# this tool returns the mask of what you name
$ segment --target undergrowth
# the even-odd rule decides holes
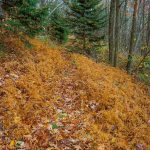
[[[124,72],[118,69],[101,64],[97,64],[88,58],[78,54],[67,53],[59,47],[51,47],[46,43],[42,43],[35,39],[29,41],[35,46],[29,51],[19,39],[12,37],[3,39],[3,42],[11,52],[1,61],[0,66],[0,133],[0,149],[20,149],[23,147],[34,150],[41,149],[66,149],[64,148],[77,149],[96,150],[109,149],[121,149],[123,150],[141,148],[149,150],[150,136],[149,127],[150,123],[149,118],[149,112],[150,108],[149,101],[148,88],[143,84],[135,82],[132,77],[128,75]]]

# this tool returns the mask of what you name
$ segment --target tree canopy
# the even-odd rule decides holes
[[[46,19],[48,16],[48,7],[44,6],[45,7],[38,7],[38,0],[29,0],[23,1],[25,0],[12,0],[14,1],[9,0],[5,1],[6,0],[2,0],[1,3],[2,3],[1,7],[2,7],[3,12],[1,16],[3,21],[1,22],[1,26],[8,30],[12,31],[18,34],[18,33],[22,33],[31,36],[35,36],[35,35],[43,30],[46,24]]]

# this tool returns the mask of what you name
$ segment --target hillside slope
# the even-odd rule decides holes
[[[45,150],[105,150],[115,149],[124,150],[131,149],[146,150],[150,149],[150,134],[149,125],[150,127],[149,112],[150,108],[149,102],[150,98],[144,86],[133,81],[131,77],[121,70],[110,67],[103,64],[98,64],[87,58],[78,54],[71,54],[59,49],[50,48],[46,45],[34,40],[32,42],[35,46],[33,49],[27,50],[21,42],[15,38],[10,38],[4,41],[5,47],[9,53],[6,57],[0,59],[0,149],[22,149],[36,150],[40,149]]]

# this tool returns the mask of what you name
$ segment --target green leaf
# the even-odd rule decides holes
[[[56,123],[52,123],[52,129],[58,129],[59,128]]]

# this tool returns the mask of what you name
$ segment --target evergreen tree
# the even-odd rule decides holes
[[[99,46],[99,43],[103,36],[102,37],[100,28],[104,27],[106,21],[104,20],[106,19],[105,10],[103,7],[102,2],[99,0],[70,0],[69,2],[65,2],[67,5],[69,9],[68,8],[69,19],[69,23],[71,26],[72,32],[77,40],[78,44],[83,46],[79,48],[85,53],[89,55],[96,54],[97,47]]]
[[[64,11],[58,8],[59,9],[55,10],[53,14],[51,14],[50,19],[50,25],[49,23],[50,29],[49,34],[51,35],[51,39],[52,39],[60,43],[64,43],[67,42],[68,38],[68,36],[69,30],[66,22],[66,18],[64,14]]]
[[[41,7],[43,8],[38,7],[38,0],[1,0],[2,5],[1,6],[3,10],[4,14],[3,15],[3,20],[0,24],[2,28],[5,28],[5,30],[13,31],[15,34],[20,33],[25,34],[30,36],[34,36],[39,33],[43,30],[45,25],[46,25],[46,18],[48,15],[48,8],[46,7]]]

